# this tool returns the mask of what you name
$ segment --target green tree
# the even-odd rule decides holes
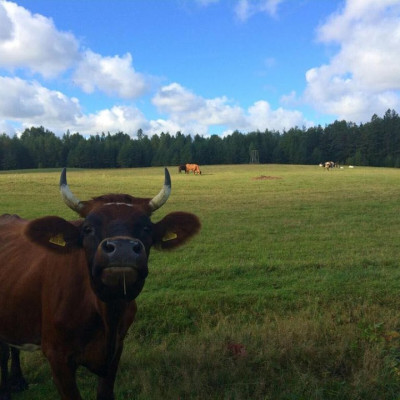
[[[0,136],[0,169],[6,170],[30,168],[32,164],[32,161],[26,149],[16,135],[12,138],[4,134]]]
[[[60,138],[56,137],[54,133],[44,129],[43,127],[31,127],[23,132],[21,136],[21,142],[27,150],[33,162],[35,168],[59,167],[62,159],[62,143]]]

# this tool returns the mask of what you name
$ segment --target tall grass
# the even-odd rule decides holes
[[[175,167],[171,167],[172,195],[167,204],[154,215],[155,221],[174,210],[191,211],[201,218],[203,231],[187,245],[173,252],[151,252],[149,281],[138,299],[139,312],[127,338],[116,386],[116,399],[270,399],[285,400],[316,399],[383,400],[400,398],[400,299],[400,245],[400,170],[379,168],[336,169],[328,172],[316,166],[249,165],[245,166],[204,166],[201,176],[178,174]],[[0,174],[0,212],[17,213],[28,219],[52,213],[73,220],[74,215],[60,200],[57,187],[59,171],[38,171],[34,173],[14,172]],[[81,199],[113,191],[148,197],[158,192],[164,175],[161,168],[124,170],[70,170],[68,176],[71,189]],[[48,366],[40,353],[24,354],[23,365],[31,385],[28,392],[15,395],[15,399],[57,399]],[[78,373],[84,399],[94,399],[95,378],[83,369]]]

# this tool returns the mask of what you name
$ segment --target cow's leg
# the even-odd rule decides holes
[[[8,363],[10,351],[10,349],[8,345],[2,342],[0,342],[0,361],[1,375],[0,396],[0,400],[9,400],[11,399],[9,390],[8,373]]]
[[[76,382],[76,373],[77,367],[75,363],[67,356],[61,355],[55,352],[51,352],[47,351],[45,354],[49,361],[51,367],[53,379],[56,387],[59,393],[62,400],[83,400],[79,392]]]
[[[20,392],[28,389],[28,385],[25,379],[24,379],[20,364],[20,351],[12,346],[11,349],[11,367],[10,371],[9,384],[12,392]]]
[[[112,362],[111,362],[106,375],[99,378],[98,384],[97,395],[97,400],[115,400],[114,393],[114,385],[118,368],[119,363],[122,352],[123,346],[121,345],[118,350],[117,350]]]

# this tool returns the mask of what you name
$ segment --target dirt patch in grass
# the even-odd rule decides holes
[[[260,175],[262,176],[252,178],[252,180],[267,180],[282,179],[281,177],[274,176],[270,176]]]

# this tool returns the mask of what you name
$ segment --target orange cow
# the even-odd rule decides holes
[[[201,172],[199,166],[196,164],[186,164],[186,169],[185,173],[189,174],[191,170],[195,174],[201,174]]]

